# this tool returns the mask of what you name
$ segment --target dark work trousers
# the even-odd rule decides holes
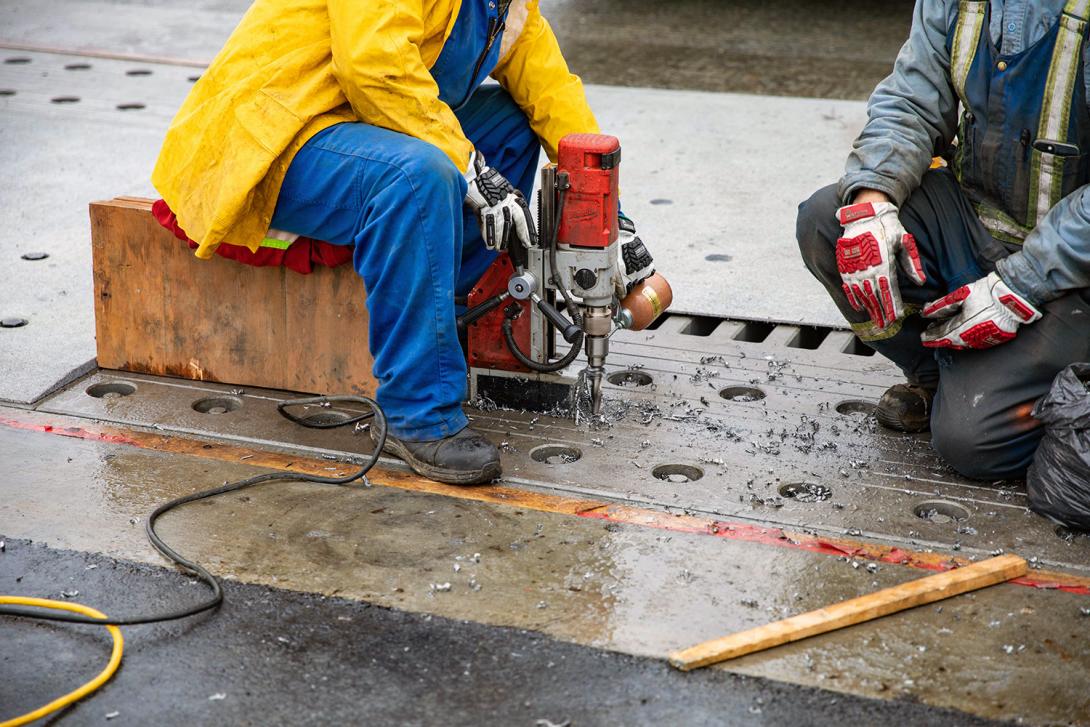
[[[991,238],[964,197],[953,174],[944,168],[926,172],[921,185],[901,207],[900,221],[916,240],[928,282],[918,288],[899,270],[899,286],[908,314],[883,332],[871,325],[866,314],[853,310],[845,298],[835,259],[835,245],[843,230],[834,213],[841,204],[835,185],[821,189],[799,207],[797,236],[804,262],[813,275],[823,284],[860,339],[898,365],[911,383],[938,387],[931,418],[932,446],[956,471],[976,479],[1011,479],[1024,477],[1042,434],[1040,423],[1029,415],[1035,401],[1047,392],[1057,372],[1073,362],[1090,361],[1090,290],[1076,291],[1044,305],[1041,320],[1019,328],[1016,339],[991,349],[959,351],[923,348],[919,336],[930,322],[916,313],[922,305],[995,270],[995,262],[1018,249]]]

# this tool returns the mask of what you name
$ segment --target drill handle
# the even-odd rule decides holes
[[[532,298],[538,308],[546,317],[560,332],[565,341],[573,344],[582,332],[581,328],[569,320],[554,307],[535,293]]]

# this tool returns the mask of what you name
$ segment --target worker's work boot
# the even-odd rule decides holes
[[[880,424],[887,428],[910,433],[925,431],[930,428],[930,418],[935,389],[906,383],[892,386],[882,396],[875,410],[875,417]]]
[[[467,427],[455,434],[438,440],[418,442],[400,440],[391,435],[387,436],[384,451],[402,459],[417,473],[427,478],[445,483],[459,485],[471,485],[491,482],[501,476],[500,454],[495,445],[474,430]]]

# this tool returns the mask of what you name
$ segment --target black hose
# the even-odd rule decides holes
[[[511,318],[505,318],[502,325],[502,331],[509,350],[516,359],[525,366],[539,373],[552,373],[560,371],[569,366],[577,357],[580,351],[583,339],[583,332],[573,341],[571,349],[563,358],[546,364],[542,364],[529,358],[520,350],[517,342],[514,338]]]
[[[181,619],[217,608],[223,602],[223,593],[219,581],[201,565],[183,556],[162,540],[155,528],[158,518],[174,508],[193,502],[240,490],[255,485],[275,481],[298,481],[341,486],[360,480],[366,481],[366,475],[379,460],[387,437],[386,417],[376,401],[366,397],[345,395],[341,396],[315,397],[281,402],[277,407],[280,414],[292,421],[306,427],[325,429],[353,424],[373,417],[376,424],[375,449],[359,471],[345,477],[332,477],[295,473],[266,473],[174,499],[155,508],[146,520],[145,531],[149,541],[155,549],[182,569],[207,584],[211,590],[210,596],[197,604],[157,614],[98,619],[73,613],[49,611],[26,606],[0,605],[0,615],[18,616],[51,621],[121,626],[154,623]],[[328,423],[311,423],[286,411],[288,406],[327,405],[334,403],[354,403],[369,406],[371,410],[342,422]]]

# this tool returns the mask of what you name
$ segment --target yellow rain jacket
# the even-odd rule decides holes
[[[210,258],[221,241],[257,250],[268,230],[282,182],[295,153],[317,132],[339,122],[359,121],[401,132],[431,143],[444,151],[462,172],[466,170],[472,148],[451,108],[439,99],[438,86],[429,74],[454,26],[463,0],[256,0],[189,95],[170,126],[151,179],[190,238],[198,243],[197,257]],[[567,133],[599,131],[579,78],[570,73],[553,32],[539,11],[538,0],[514,0],[508,13],[499,62],[492,75],[523,109],[551,159],[555,159],[557,143]]]

